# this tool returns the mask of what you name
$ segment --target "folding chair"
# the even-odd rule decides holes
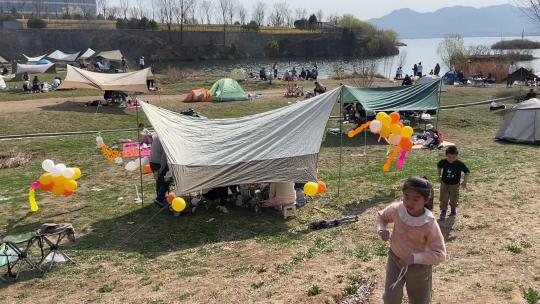
[[[39,264],[49,263],[48,267],[48,271],[51,271],[54,262],[63,262],[68,261],[75,263],[69,256],[62,251],[61,242],[66,237],[73,242],[75,241],[73,228],[71,224],[43,224],[39,232],[39,244],[43,251],[46,245],[48,246],[48,252],[44,253],[42,250],[42,258]]]
[[[30,232],[22,234],[7,236],[0,240],[0,267],[7,266],[7,277],[17,280],[21,270],[22,264],[26,263],[32,269],[36,269],[42,272],[42,270],[37,263],[32,260],[29,256],[29,250],[36,241],[39,241],[39,234],[36,232]],[[22,246],[17,246],[22,243]]]

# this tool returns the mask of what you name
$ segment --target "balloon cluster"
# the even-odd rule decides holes
[[[109,161],[114,161],[117,165],[121,165],[125,162],[122,157],[123,155],[122,151],[117,150],[112,148],[104,143],[102,136],[96,136],[96,142],[97,146],[101,151],[102,155]],[[138,158],[134,160],[130,161],[126,163],[125,168],[128,171],[134,171],[138,169],[141,164],[145,174],[151,173],[151,169],[149,163],[149,157],[145,157],[140,160]]]
[[[143,169],[144,167],[145,169],[145,174],[146,172],[146,168],[150,166],[149,163],[149,158],[147,157],[145,157],[141,159],[138,158],[134,160],[130,161],[126,164],[125,169],[128,171],[133,171],[137,170],[141,165]]]
[[[104,144],[100,147],[101,152],[106,159],[110,161],[113,161],[118,162],[117,159],[122,157],[122,152],[114,149],[105,144]]]
[[[186,207],[186,203],[184,199],[180,197],[177,197],[175,193],[173,192],[169,192],[167,196],[167,201],[170,205],[171,209],[175,212],[180,212],[184,211]]]
[[[45,172],[40,176],[38,181],[32,183],[31,188],[34,189],[39,189],[52,192],[56,196],[71,196],[78,187],[77,181],[81,176],[81,170],[76,167],[71,168],[67,167],[63,164],[55,164],[51,159],[47,159],[42,162],[42,167]]]
[[[388,152],[389,153],[392,146],[395,147],[391,155],[388,159],[383,167],[383,171],[389,171],[392,163],[401,150],[401,154],[396,166],[401,169],[403,168],[406,155],[413,148],[413,142],[411,141],[411,137],[414,133],[413,127],[408,126],[404,126],[400,120],[400,116],[398,112],[393,112],[389,115],[384,112],[378,112],[375,119],[360,126],[356,129],[348,132],[348,136],[352,138],[367,128],[374,134],[379,134],[380,138],[384,138],[389,143]]]
[[[309,196],[312,197],[316,196],[318,194],[322,194],[326,192],[327,188],[326,184],[322,181],[318,181],[320,182],[309,182],[304,185],[304,193]]]

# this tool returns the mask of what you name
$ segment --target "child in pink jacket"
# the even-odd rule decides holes
[[[433,196],[433,189],[429,181],[418,177],[410,177],[403,186],[403,202],[393,203],[377,214],[377,224],[378,234],[384,242],[390,240],[390,248],[386,274],[385,292],[383,298],[385,303],[402,303],[404,285],[406,286],[409,303],[430,303],[431,299],[432,279],[432,266],[444,261],[446,257],[446,250],[444,240],[440,228],[433,215],[425,206]],[[387,230],[387,223],[394,223],[392,234]]]

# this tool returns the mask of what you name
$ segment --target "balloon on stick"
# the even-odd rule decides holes
[[[403,169],[406,156],[408,152],[407,150],[402,150],[398,161],[396,164],[396,167],[400,169]]]
[[[31,212],[37,212],[39,209],[35,196],[35,191],[34,189],[30,189],[29,192],[29,200],[30,208]]]
[[[390,169],[392,163],[397,156],[401,149],[398,145],[398,147],[396,147],[391,155],[388,159],[383,167],[383,171],[386,172],[388,172]]]

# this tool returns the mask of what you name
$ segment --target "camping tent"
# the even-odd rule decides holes
[[[33,74],[52,73],[56,73],[55,65],[54,63],[35,65],[21,64],[17,63],[16,68],[16,75],[25,74],[23,73]]]
[[[30,57],[24,54],[22,54],[27,60],[27,62],[37,62],[46,57],[47,54],[40,56],[34,57]]]
[[[7,60],[0,56],[0,64],[5,64],[9,63]]]
[[[0,90],[4,90],[8,88],[7,87],[3,77],[1,75],[0,78]]]
[[[427,83],[411,86],[376,88],[357,88],[349,86],[344,86],[342,99],[344,103],[354,103],[358,102],[362,104],[363,108],[367,111],[414,111],[435,110],[439,108],[439,94],[441,81],[434,81],[436,82]]]
[[[510,80],[511,84],[512,83],[516,81],[523,82],[530,80],[534,80],[538,78],[535,74],[528,70],[522,67],[512,74],[508,76],[506,80]]]
[[[440,76],[432,75],[425,75],[418,80],[417,84],[423,84],[430,83],[436,81],[440,81],[442,78]],[[441,92],[447,92],[447,85],[443,82],[441,85]]]
[[[237,81],[233,79],[229,78],[221,79],[214,83],[210,90],[212,96],[214,101],[217,102],[234,101],[247,100],[248,99],[247,95]]]
[[[340,95],[341,87],[324,94],[268,112],[240,118],[211,120],[187,116],[141,102],[142,108],[158,135],[162,144],[175,177],[177,193],[183,193],[222,186],[257,182],[267,182],[288,181],[293,182],[317,180],[317,167],[318,155],[326,125],[332,110]]]
[[[50,64],[52,63],[48,60],[46,59],[43,59],[39,60],[37,63],[36,61],[36,65],[45,65]]]
[[[115,50],[111,51],[103,51],[94,56],[96,57],[100,57],[106,59],[110,61],[121,61],[123,57],[122,52],[121,54],[120,50]]]
[[[202,88],[198,89],[195,89],[190,92],[186,97],[184,101],[187,102],[212,102],[212,96],[209,90]]]
[[[89,58],[93,56],[95,53],[95,51],[90,48],[89,48],[78,58],[84,60]]]
[[[59,50],[57,50],[47,56],[46,57],[57,61],[70,62],[74,62],[77,58],[80,53],[80,52],[69,54],[63,52]]]
[[[114,91],[145,92],[148,90],[147,83],[147,79],[154,76],[153,75],[149,68],[135,72],[121,73],[112,73],[114,74],[92,72],[77,68],[67,64],[67,73],[65,79],[59,87],[59,89],[70,89],[74,88],[106,90]]]
[[[540,100],[535,98],[523,102],[517,105],[509,112],[505,116],[504,121],[496,135],[496,138],[500,140],[505,140],[513,142],[526,143],[540,144]]]

